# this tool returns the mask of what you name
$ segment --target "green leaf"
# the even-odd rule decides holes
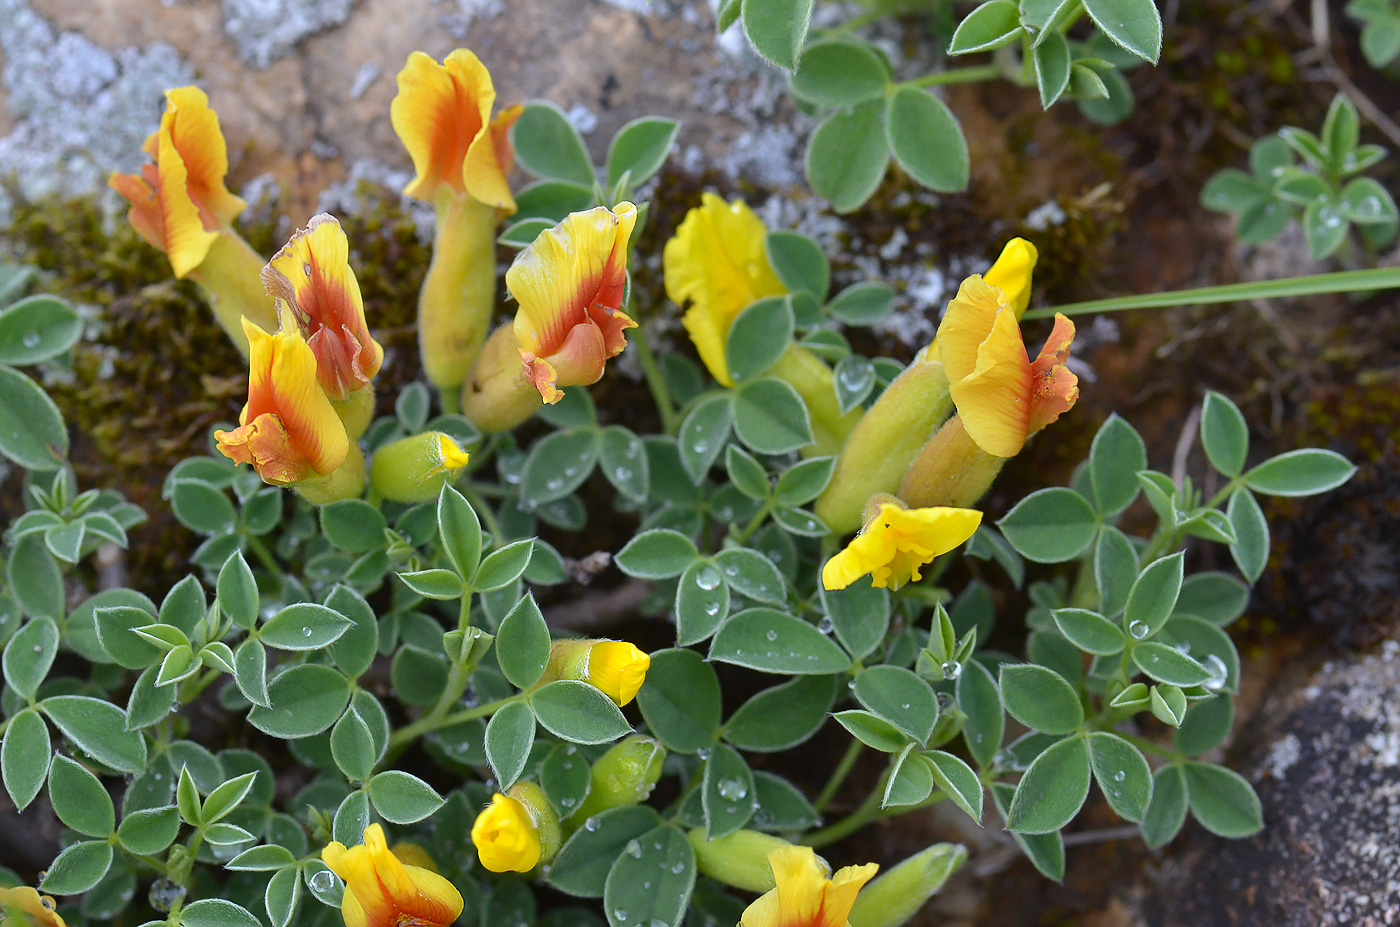
[[[224,864],[224,868],[236,871],[275,871],[295,864],[297,858],[286,848],[279,845],[256,846],[239,854],[235,858]]]
[[[1345,218],[1360,225],[1370,226],[1394,224],[1399,217],[1397,207],[1389,192],[1376,181],[1370,178],[1355,178],[1342,189],[1337,202]]]
[[[38,471],[54,470],[63,464],[69,446],[66,428],[58,408],[38,384],[23,374],[9,367],[0,365],[0,453],[26,469]]]
[[[744,30],[756,52],[767,61],[789,71],[797,70],[799,58],[805,41],[815,0],[742,0],[741,15]]]
[[[1226,695],[1220,695],[1196,703],[1189,708],[1180,726],[1174,735],[1173,742],[1177,750],[1188,756],[1197,756],[1207,752],[1220,744],[1228,736],[1234,721],[1234,700]]]
[[[1241,242],[1248,244],[1260,244],[1273,239],[1288,225],[1292,215],[1287,205],[1279,201],[1271,200],[1246,208],[1240,217],[1237,234]]]
[[[1381,69],[1390,64],[1400,53],[1400,19],[1392,15],[1387,15],[1376,19],[1366,24],[1361,33],[1360,42],[1363,53],[1372,68]]]
[[[510,132],[517,162],[529,172],[544,179],[569,181],[590,188],[595,184],[594,168],[583,141],[562,110],[548,101],[539,101],[526,106]]]
[[[549,629],[539,608],[532,595],[525,595],[502,621],[496,635],[497,659],[506,678],[519,689],[527,689],[540,679],[549,660],[551,642]]]
[[[1084,652],[1097,655],[1110,656],[1121,652],[1126,644],[1126,636],[1118,625],[1093,611],[1074,608],[1052,610],[1052,616],[1061,633],[1073,644]]]
[[[1175,727],[1181,724],[1187,709],[1187,704],[1185,696],[1181,689],[1172,684],[1161,684],[1153,687],[1150,693],[1149,706],[1151,713],[1164,724]]]
[[[824,723],[834,698],[837,684],[835,676],[806,676],[759,692],[743,704],[729,719],[724,728],[724,738],[734,746],[749,752],[775,752],[787,749],[808,740]]]
[[[1118,815],[1128,821],[1141,822],[1146,814],[1151,800],[1153,783],[1151,770],[1141,752],[1126,740],[1112,733],[1099,731],[1091,733],[1088,739],[1089,753],[1093,774],[1109,804]]]
[[[874,587],[871,578],[863,577],[842,590],[820,589],[821,602],[827,618],[831,621],[836,638],[855,658],[865,658],[883,642],[889,626],[891,608],[888,590]]]
[[[645,805],[633,805],[611,809],[593,816],[587,826],[579,827],[563,846],[551,866],[547,878],[550,884],[561,891],[576,897],[602,898],[605,891],[605,882],[614,863],[622,855],[625,848],[658,825],[659,818],[655,810]]]
[[[12,689],[26,700],[32,700],[53,664],[58,648],[60,634],[57,624],[47,618],[39,618],[26,623],[10,640],[3,650],[3,677]]]
[[[1235,839],[1253,835],[1263,829],[1262,810],[1258,797],[1247,781],[1234,771],[1218,766],[1196,762],[1187,762],[1184,767],[1187,793],[1192,814],[1205,828],[1218,836]]]
[[[725,341],[726,363],[731,376],[736,383],[753,379],[768,371],[790,346],[794,325],[794,318],[790,299],[783,296],[774,296],[758,300],[745,307],[734,320]],[[683,429],[681,445],[684,460],[686,442],[691,437]],[[717,450],[708,456],[711,463],[717,454]],[[697,473],[703,475],[708,466]],[[718,413],[710,412],[712,419]]]
[[[592,744],[608,743],[630,732],[631,728],[616,705],[598,689],[585,683],[571,680],[559,680],[545,685],[531,694],[530,706],[540,724],[558,737],[575,743]]]
[[[915,745],[911,743],[906,745],[892,761],[881,801],[882,808],[911,806],[926,800],[932,792],[934,782],[930,764],[920,755],[913,752]]]
[[[469,581],[474,577],[481,559],[482,533],[478,518],[471,504],[453,487],[445,485],[440,493],[437,505],[437,518],[440,538],[444,550],[458,574]]]
[[[930,686],[911,671],[898,666],[879,665],[868,668],[856,675],[854,693],[861,705],[892,723],[923,745],[928,742],[939,714],[937,700]]]
[[[126,814],[117,830],[118,839],[123,848],[132,853],[149,855],[158,853],[168,848],[178,834],[182,822],[175,806],[164,806],[156,808],[135,811]]]
[[[268,687],[270,709],[255,705],[248,713],[248,722],[271,736],[287,739],[306,737],[325,731],[335,723],[344,711],[349,699],[348,681],[342,674],[327,666],[307,664],[293,667],[275,678]]]
[[[580,754],[575,746],[568,744],[555,745],[540,766],[539,783],[561,816],[566,818],[578,811],[587,797],[591,786],[590,770],[586,757]]]
[[[0,364],[19,366],[34,364],[62,354],[76,343],[82,332],[82,324],[76,312],[61,300],[51,296],[37,295],[15,302],[0,312]]]
[[[1257,582],[1268,560],[1270,548],[1270,535],[1268,525],[1261,508],[1251,492],[1242,487],[1231,495],[1227,508],[1227,517],[1236,535],[1236,541],[1229,547],[1237,567],[1250,583]]]
[[[491,718],[485,733],[485,750],[493,771],[503,790],[512,786],[522,773],[534,742],[535,730],[535,716],[527,703],[520,701],[502,706]]]
[[[349,619],[353,623],[327,650],[337,667],[350,679],[357,678],[368,670],[377,653],[379,638],[378,620],[373,610],[359,594],[347,586],[337,585],[325,599],[325,605]]]
[[[792,466],[780,476],[775,487],[777,500],[782,504],[789,506],[799,506],[816,498],[826,487],[830,481],[835,469],[836,457],[818,457],[806,460]]]
[[[983,786],[977,774],[967,764],[957,757],[943,751],[932,751],[922,755],[927,760],[935,782],[952,801],[974,821],[980,823],[983,807]]]
[[[1129,592],[1124,612],[1124,624],[1133,638],[1141,640],[1153,635],[1161,628],[1173,611],[1183,580],[1184,551],[1158,559],[1143,569]]]
[[[527,457],[521,474],[520,491],[522,500],[538,505],[565,497],[575,491],[592,472],[598,456],[598,432],[592,429],[579,429],[554,432],[534,444]]]
[[[40,535],[30,533],[16,542],[10,554],[7,566],[7,577],[10,591],[22,611],[31,618],[46,618],[56,622],[62,620],[65,614],[65,603],[62,573],[57,562],[46,548]],[[149,617],[141,623],[149,623]]]
[[[960,55],[994,50],[1009,44],[1026,33],[1021,24],[1021,14],[1018,5],[1012,0],[987,0],[969,13],[958,26],[953,35],[947,51],[948,55]]]
[[[725,449],[733,418],[733,408],[731,396],[727,393],[716,393],[697,402],[682,422],[677,439],[677,445],[684,470],[691,482],[698,484],[702,482],[721,451]]]
[[[842,290],[825,308],[833,317],[847,325],[854,326],[871,325],[885,319],[893,310],[894,293],[888,286],[878,283],[869,282],[856,284]]]
[[[352,705],[331,730],[330,748],[337,767],[352,781],[361,782],[368,780],[379,757],[368,725]]]
[[[237,512],[226,493],[200,480],[176,480],[167,485],[167,493],[175,516],[182,524],[201,534],[210,535],[228,533],[237,525]]]
[[[1001,666],[999,686],[1006,709],[1013,717],[1030,728],[1049,734],[1067,734],[1077,729],[1084,720],[1083,708],[1076,691],[1060,674],[1037,664],[1008,665]]]
[[[1256,492],[1278,496],[1307,496],[1325,492],[1344,484],[1358,469],[1338,453],[1316,447],[1290,451],[1267,460],[1245,473],[1243,478],[1246,485]]]
[[[391,823],[400,824],[414,823],[428,817],[444,804],[442,797],[426,782],[408,773],[397,770],[388,770],[375,775],[369,782],[369,796],[376,812]]]
[[[345,499],[320,507],[319,514],[322,531],[326,538],[339,549],[351,552],[363,552],[382,549],[387,543],[384,533],[388,526],[387,521],[378,508],[358,499]]]
[[[1144,842],[1150,847],[1155,849],[1168,843],[1179,831],[1185,820],[1187,809],[1186,781],[1181,767],[1169,763],[1157,769],[1153,775],[1152,798],[1140,826]]]
[[[1249,603],[1250,588],[1228,574],[1220,572],[1203,572],[1185,577],[1173,615],[1192,615],[1222,628],[1240,617]]]
[[[1114,413],[1098,431],[1091,446],[1089,461],[1089,470],[1092,499],[1099,513],[1106,517],[1116,516],[1128,507],[1136,498],[1140,489],[1136,474],[1147,468],[1146,450],[1143,440],[1129,423]]]
[[[652,655],[647,678],[637,696],[638,705],[649,728],[668,749],[678,753],[693,754],[709,747],[717,739],[721,716],[721,691],[714,669],[695,652],[678,648],[658,651]]]
[[[1346,239],[1348,224],[1339,206],[1331,202],[1314,201],[1305,208],[1302,220],[1306,240],[1311,257],[1316,261],[1320,261],[1330,256],[1338,250]]]
[[[1160,57],[1162,41],[1162,20],[1153,0],[1083,0],[1085,9],[1102,32],[1116,44],[1137,56],[1155,64]]]
[[[755,607],[741,612],[731,617],[717,633],[710,647],[710,659],[739,665],[765,672],[793,675],[826,674],[841,672],[850,667],[850,660],[834,643],[811,624],[773,608]]]
[[[1202,445],[1211,463],[1221,474],[1232,477],[1237,476],[1243,468],[1249,448],[1248,428],[1242,413],[1228,397],[1213,391],[1208,391],[1203,406],[1200,427]]]
[[[882,99],[874,99],[848,110],[839,110],[827,118],[812,135],[806,154],[806,174],[812,190],[829,201],[837,213],[848,213],[862,205],[876,190],[884,176],[890,154],[890,145],[885,133],[885,105]]]
[[[54,757],[49,774],[49,796],[55,812],[63,823],[74,830],[91,837],[108,837],[115,829],[115,810],[110,796],[97,777],[82,765],[67,757],[60,755]]]
[[[264,645],[288,651],[303,651],[323,649],[338,640],[354,622],[330,608],[312,603],[295,603],[282,609],[262,626],[259,636]]]
[[[1078,812],[1088,794],[1091,775],[1088,743],[1082,737],[1069,737],[1051,746],[1034,760],[1018,784],[1007,814],[1006,825],[1008,830],[1025,834],[1044,834],[1056,831],[1068,824]]]
[[[677,629],[677,645],[688,646],[705,640],[713,635],[729,614],[730,592],[717,565],[707,560],[697,560],[688,567],[678,582],[674,607]]]
[[[749,548],[728,548],[717,553],[714,560],[722,570],[726,583],[737,593],[755,601],[770,604],[781,605],[787,601],[787,586],[783,576],[774,563],[764,554]]]
[[[673,147],[680,125],[677,121],[655,116],[645,116],[629,122],[620,129],[611,141],[606,161],[608,188],[615,188],[625,173],[630,174],[630,184],[633,190],[654,175],[661,168]]]
[[[1184,687],[1203,684],[1212,678],[1212,673],[1194,659],[1171,646],[1153,641],[1145,641],[1135,646],[1133,653],[1133,661],[1140,670],[1156,681]]]
[[[197,900],[183,908],[180,913],[180,923],[186,927],[262,927],[258,919],[242,906],[227,900],[215,898]]]
[[[254,577],[241,552],[237,550],[227,559],[218,576],[216,587],[216,600],[221,612],[241,628],[250,629],[256,625],[259,609],[259,594]]]
[[[460,599],[463,591],[462,581],[456,572],[443,569],[429,569],[415,572],[397,573],[398,578],[412,591],[425,598],[440,600]]]
[[[989,766],[1000,747],[1004,732],[1004,713],[999,690],[995,679],[981,663],[974,660],[968,662],[958,675],[956,683],[956,696],[959,708],[968,716],[962,731],[970,754],[984,767]]]
[[[679,532],[668,529],[652,529],[639,534],[627,543],[614,559],[619,569],[627,575],[644,579],[665,579],[681,574],[700,554],[692,540]]]
[[[785,454],[812,443],[813,437],[808,411],[803,401],[794,388],[784,381],[770,377],[760,377],[740,384],[733,397],[734,431],[745,445],[756,452],[768,454]]]
[[[835,713],[834,718],[839,724],[864,745],[879,751],[892,754],[899,753],[912,745],[910,738],[896,726],[882,718],[868,711],[855,709]]]
[[[1068,43],[1063,36],[1057,32],[1042,34],[1033,48],[1032,55],[1037,85],[1043,108],[1048,110],[1062,96],[1070,81],[1072,55]]]
[[[1329,107],[1322,130],[1322,141],[1328,153],[1330,166],[1338,168],[1345,164],[1347,157],[1355,151],[1359,140],[1359,121],[1356,107],[1344,92],[1338,92]]]
[[[271,703],[267,685],[267,665],[266,650],[258,640],[250,638],[241,643],[234,655],[235,681],[241,693],[254,705],[269,708]]]
[[[1093,541],[1099,524],[1087,499],[1070,489],[1055,487],[1036,491],[1025,497],[997,523],[1009,543],[1025,558],[1040,563],[1064,562],[1079,556]]]
[[[75,842],[65,848],[48,868],[38,887],[40,891],[60,895],[77,894],[86,891],[96,885],[106,874],[113,860],[113,846],[105,840]]]
[[[829,262],[824,251],[818,243],[807,236],[796,232],[779,231],[768,233],[765,239],[765,250],[772,268],[787,289],[793,293],[804,291],[813,296],[819,303],[825,301],[830,289],[831,271]]]
[[[604,895],[604,908],[609,913],[611,927],[633,927],[637,925],[680,925],[688,908],[696,877],[695,852],[685,834],[674,825],[663,825],[641,835],[618,855],[607,877]],[[746,10],[755,0],[744,0]]]
[[[517,206],[516,219],[541,217],[548,221],[546,227],[556,224],[571,213],[586,210],[595,204],[591,178],[586,186],[564,181],[538,181],[530,184],[518,191],[515,196]]]
[[[9,795],[17,810],[23,811],[43,786],[48,774],[53,756],[48,726],[34,709],[25,709],[11,718],[0,743],[0,776]]]
[[[868,45],[862,42],[843,39],[830,39],[811,43],[803,52],[800,65],[792,78],[791,90],[795,97],[823,106],[846,107],[879,97],[883,94],[889,79],[889,70],[883,59]]]
[[[1271,200],[1271,189],[1248,173],[1235,168],[1226,168],[1214,174],[1206,184],[1201,193],[1201,204],[1207,208],[1218,212],[1241,213],[1249,209],[1263,206]]]
[[[1132,543],[1123,532],[1113,527],[1105,527],[1101,531],[1095,547],[1094,567],[1096,584],[1100,600],[1100,611],[1107,615],[1116,615],[1125,606],[1133,584],[1137,579],[1140,567],[1137,552]]]
[[[147,757],[146,743],[141,733],[125,731],[125,714],[113,704],[96,698],[72,695],[47,697],[38,707],[70,740],[87,754],[117,772],[136,773],[145,768]]]
[[[799,789],[784,779],[771,773],[756,771],[754,776],[757,805],[751,825],[755,829],[770,832],[786,832],[805,829],[815,826],[820,818],[819,814]]]
[[[752,816],[754,809],[754,780],[748,765],[736,751],[724,744],[716,744],[705,761],[701,786],[706,838],[712,840],[732,833],[743,827]]]
[[[529,566],[533,554],[534,538],[527,538],[506,545],[491,552],[481,563],[473,580],[473,588],[478,592],[491,592],[509,587],[517,581]]]
[[[924,186],[939,192],[959,192],[967,186],[970,173],[970,163],[967,145],[961,127],[956,118],[942,101],[925,90],[906,85],[896,90],[889,98],[885,129],[894,158],[909,176]]]
[[[603,429],[599,443],[599,461],[602,472],[612,485],[623,495],[635,502],[643,502],[647,499],[650,484],[648,461],[642,443],[632,431],[620,425],[614,425]]]

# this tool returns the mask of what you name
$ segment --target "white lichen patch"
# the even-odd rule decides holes
[[[1273,779],[1280,780],[1284,778],[1288,771],[1298,760],[1301,754],[1301,745],[1297,735],[1290,733],[1273,744],[1263,764],[1268,773]]]
[[[275,60],[291,53],[302,40],[321,31],[345,23],[353,7],[351,0],[222,0],[225,32],[235,44],[241,59],[256,68],[266,68]]]

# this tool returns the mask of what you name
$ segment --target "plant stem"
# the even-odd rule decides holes
[[[860,806],[844,818],[828,826],[812,832],[804,837],[802,842],[814,848],[819,848],[836,842],[855,832],[879,816],[880,805],[889,771],[887,769],[880,777],[875,786]]]
[[[396,749],[400,751],[418,737],[436,730],[490,715],[511,702],[517,701],[524,697],[524,692],[515,695],[450,714],[437,714],[436,708],[412,723],[394,732],[389,740],[387,753],[393,753]]]
[[[635,346],[644,374],[645,378],[662,421],[663,428],[666,434],[674,435],[678,432],[680,421],[673,399],[655,357],[645,337],[643,328],[640,324],[630,333],[630,340]]]
[[[815,809],[820,812],[826,807],[839,790],[853,768],[863,749],[863,744],[858,740],[853,739],[843,756],[833,771],[829,779],[816,799],[814,805]]]
[[[771,513],[774,504],[770,497],[761,507],[739,533],[734,536],[735,541],[741,545],[745,544],[753,533],[760,527],[763,522]]]
[[[249,534],[244,536],[248,545],[262,565],[277,578],[281,579],[283,575],[282,569],[269,549],[260,537]]]
[[[1218,286],[1092,300],[1027,311],[1023,319],[1049,318],[1058,313],[1069,316],[1138,309],[1213,304],[1258,299],[1400,288],[1400,267],[1344,271],[1286,278],[1278,280],[1229,284]]]
[[[920,87],[928,87],[993,80],[1002,77],[1004,73],[1002,67],[996,64],[986,64],[933,72],[912,80],[905,82],[905,86]]]
[[[500,543],[503,538],[497,518],[486,503],[481,497],[478,487],[469,482],[461,485],[461,490],[464,496],[472,506],[496,542]]]
[[[1139,736],[1116,730],[1114,733],[1143,750],[1161,757],[1175,761],[1181,756],[1176,752],[1163,747]]]

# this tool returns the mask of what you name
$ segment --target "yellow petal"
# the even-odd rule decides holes
[[[163,127],[158,142],[159,200],[165,249],[175,276],[182,279],[201,264],[218,235],[212,228],[206,229],[198,207],[190,195],[188,185],[188,174],[172,134]]]
[[[990,332],[978,347],[975,370],[951,382],[950,391],[966,431],[976,444],[989,454],[1009,458],[1020,452],[1028,435],[1032,401],[1031,367],[1014,313],[1007,307],[997,313]],[[940,332],[940,344],[944,357],[948,357],[948,344],[944,343]]]
[[[1000,307],[1005,304],[1003,295],[976,274],[963,281],[956,296],[950,301],[937,333],[937,353],[942,360],[950,382],[955,382],[971,375],[978,365],[978,350],[990,333]]]
[[[643,683],[650,664],[650,656],[631,643],[620,641],[603,640],[594,644],[590,650],[587,671],[587,681],[602,691],[619,706],[625,706],[633,700]]]
[[[786,927],[785,923],[780,919],[780,910],[777,890],[773,889],[765,893],[748,906],[741,915],[741,927]]]
[[[40,895],[36,889],[28,886],[11,887],[0,887],[0,922],[10,923],[9,917],[13,914],[16,927],[67,927],[64,919],[56,913],[53,907],[53,899]]]
[[[859,866],[849,866],[838,870],[825,888],[820,918],[812,927],[847,927],[849,915],[861,888],[874,877],[879,867],[872,863]]]
[[[217,224],[228,224],[246,208],[246,202],[229,192],[224,182],[228,169],[227,149],[217,115],[209,106],[206,94],[197,87],[189,86],[166,91],[167,109],[162,121],[162,133],[171,136],[186,171],[189,195],[200,208],[211,215]]]
[[[1038,259],[1038,251],[1033,243],[1018,237],[1007,242],[998,258],[984,276],[985,283],[1001,290],[1019,320],[1029,304],[1033,271]]]
[[[364,845],[348,848],[334,841],[322,850],[322,860],[347,884],[341,912],[347,927],[398,927],[410,923],[427,927],[448,927],[461,913],[464,906],[462,896],[450,882],[429,869],[405,864],[389,849],[381,826],[373,823],[364,832]]]
[[[478,201],[496,208],[498,217],[516,212],[516,204],[509,187],[507,178],[513,166],[514,156],[508,132],[525,108],[521,104],[504,110],[489,122],[487,131],[479,135],[469,147],[463,167],[463,182],[468,194]]]
[[[475,54],[465,49],[456,49],[440,64],[422,52],[413,51],[397,77],[398,91],[391,105],[391,124],[413,161],[416,176],[403,193],[431,203],[444,185],[457,192],[470,192],[465,184],[467,155],[479,138],[488,137],[487,129],[496,94],[488,71]],[[474,176],[478,189],[482,189],[483,178]]]
[[[980,523],[983,514],[975,510],[945,507],[910,509],[891,503],[880,504],[875,515],[856,537],[824,566],[822,576],[823,586],[828,589],[841,589],[868,572],[875,587],[897,589],[906,583],[921,579],[920,569],[937,557],[956,548],[968,539]]]
[[[535,824],[524,804],[517,799],[497,793],[492,799],[492,803],[479,814],[471,829],[471,840],[476,847],[483,867],[493,872],[528,872],[535,868],[541,858],[541,843]]]

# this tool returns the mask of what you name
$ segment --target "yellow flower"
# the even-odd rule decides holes
[[[223,226],[227,226],[247,205],[225,188],[224,179],[228,169],[227,150],[216,113],[209,107],[207,95],[197,87],[189,86],[166,91],[167,106],[158,131],[147,138],[143,149],[155,162],[144,166],[139,175],[112,174],[108,185],[131,202],[130,222],[146,241],[167,254],[176,277],[183,278],[203,262]]]
[[[32,887],[23,886],[11,888],[0,887],[0,922],[12,923],[17,927],[67,927],[64,919],[55,912],[53,898],[46,896],[42,896]]]
[[[940,507],[908,509],[895,502],[881,503],[875,515],[851,542],[824,565],[822,574],[823,587],[829,590],[844,589],[861,576],[871,573],[874,586],[895,589],[921,578],[920,569],[937,557],[956,548],[972,536],[982,519],[982,513],[971,509]]]
[[[533,816],[526,804],[516,798],[497,793],[493,796],[492,803],[479,814],[471,829],[471,840],[476,847],[482,866],[493,872],[529,872],[539,863],[542,853],[541,838]]]
[[[461,449],[451,437],[441,432],[425,432],[387,444],[376,450],[371,462],[369,478],[376,491],[386,499],[401,502],[423,502],[436,499],[444,485],[454,478],[469,462],[469,454]]]
[[[1074,324],[1057,312],[1053,330],[1034,362],[1028,356],[1014,308],[1005,301],[1002,293],[975,274],[965,280],[949,306],[937,334],[938,347],[950,382],[951,394],[968,435],[988,454],[1009,459],[1019,453],[1027,438],[1069,410],[1078,398],[1077,378],[1065,365],[1074,335]]]
[[[547,403],[557,402],[563,394],[559,387],[592,384],[602,377],[606,360],[620,353],[626,345],[624,331],[637,325],[621,308],[625,287],[629,240],[638,215],[634,205],[624,201],[613,211],[602,206],[570,215],[552,229],[547,230],[519,254],[506,274],[507,289],[520,305],[512,325],[526,376]]]
[[[994,264],[983,276],[984,281],[989,285],[1000,289],[1019,320],[1029,305],[1033,271],[1038,259],[1038,251],[1034,244],[1022,238],[1014,238],[1008,242]]]
[[[359,285],[348,260],[349,250],[347,237],[336,219],[325,213],[313,217],[305,229],[296,232],[260,273],[263,284],[278,306],[279,316],[290,315],[317,359],[317,378],[326,395],[340,402],[368,384],[381,367],[384,349],[369,334]]]
[[[322,850],[322,859],[346,884],[341,910],[346,927],[449,927],[463,911],[463,897],[449,881],[427,868],[405,864],[389,850],[383,830],[379,824],[372,824],[364,832],[364,844],[348,848],[338,842],[332,842]]]
[[[810,847],[791,846],[775,850],[768,855],[776,887],[756,900],[743,913],[740,927],[847,927],[849,914],[860,890],[878,872],[877,864],[844,867],[828,878],[828,871]]]
[[[303,338],[294,319],[284,313],[282,326],[272,335],[245,319],[244,328],[250,343],[249,398],[240,415],[240,427],[230,431],[216,431],[214,435],[220,452],[239,463],[249,463],[269,484],[288,485],[332,473],[345,461],[350,448],[346,429],[317,380],[317,355]]]
[[[622,641],[587,639],[567,639],[553,642],[544,677],[545,681],[569,679],[587,682],[600,690],[621,707],[631,702],[642,685],[650,665],[649,655],[630,643]]]
[[[728,387],[735,386],[725,359],[725,340],[736,316],[756,299],[787,293],[768,261],[765,246],[767,231],[762,222],[741,199],[727,203],[714,193],[703,193],[701,206],[691,209],[663,250],[664,281],[667,295],[679,305],[691,304],[681,319],[702,360],[716,380]]]
[[[509,130],[524,108],[516,105],[491,118],[496,95],[490,73],[475,54],[465,49],[456,49],[440,64],[422,52],[413,52],[397,76],[398,92],[391,105],[391,123],[412,159],[416,175],[403,194],[433,203],[444,187],[480,202],[512,214],[516,208],[507,180],[513,164],[513,151],[508,138]]]

